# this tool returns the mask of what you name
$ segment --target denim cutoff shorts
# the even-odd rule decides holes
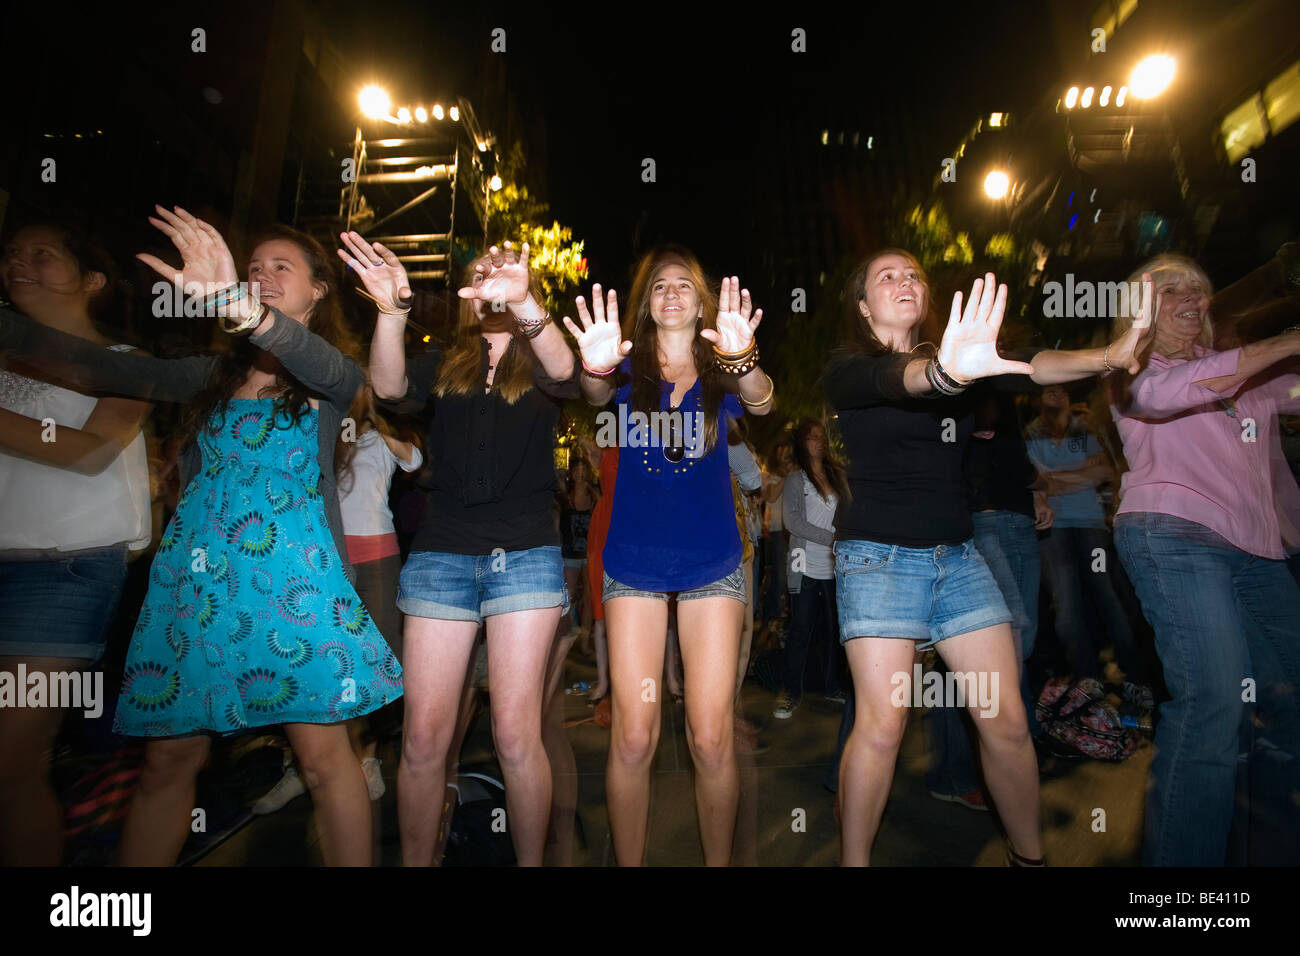
[[[116,613],[128,571],[126,546],[121,545],[83,552],[58,560],[0,561],[0,656],[68,658],[97,661],[104,655],[108,634]]]
[[[622,597],[636,597],[657,599],[668,603],[670,596],[675,596],[678,602],[696,599],[723,596],[747,603],[747,596],[744,566],[743,563],[732,572],[717,581],[689,590],[674,592],[662,592],[639,590],[623,584],[613,579],[606,573],[603,577],[603,603]]]
[[[443,552],[416,551],[411,553],[400,574],[397,606],[406,615],[434,619],[482,622],[485,617],[518,611],[556,607],[566,614],[570,607],[560,546],[544,546],[525,550],[483,555],[466,555]]]
[[[915,549],[863,540],[838,541],[834,544],[836,591],[839,610],[841,643],[863,635],[919,640],[918,650],[926,649],[945,639],[1012,620],[1011,614],[991,572],[971,538],[962,544]]]

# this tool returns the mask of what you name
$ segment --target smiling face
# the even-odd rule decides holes
[[[703,316],[703,305],[701,297],[690,272],[685,266],[675,263],[671,263],[661,267],[650,284],[649,297],[650,315],[658,327],[665,329],[674,329],[693,326],[695,322]]]
[[[810,429],[805,439],[805,447],[810,458],[814,460],[824,459],[826,447],[826,432],[820,425]]]
[[[30,315],[38,315],[51,309],[67,311],[70,306],[83,310],[94,293],[104,287],[106,279],[102,272],[84,271],[67,247],[59,230],[51,227],[27,227],[18,231],[6,245],[0,258],[0,276],[6,295],[18,309]]]
[[[309,264],[301,248],[291,240],[278,238],[265,241],[255,248],[248,267],[248,280],[259,284],[259,298],[305,326],[316,303],[326,294],[327,285],[312,279]]]
[[[919,324],[927,312],[929,291],[921,270],[915,262],[907,257],[891,253],[879,257],[871,262],[867,271],[863,296],[858,303],[860,312],[872,325],[873,329],[907,331]]]
[[[1160,344],[1173,349],[1185,348],[1198,338],[1209,322],[1210,291],[1196,275],[1179,270],[1166,270],[1155,275],[1155,291],[1161,298],[1159,311],[1156,318],[1156,336]]]

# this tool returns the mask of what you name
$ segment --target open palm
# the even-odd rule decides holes
[[[614,369],[631,350],[634,344],[622,338],[615,290],[609,290],[606,302],[602,300],[601,285],[595,284],[592,291],[592,305],[594,316],[581,296],[577,297],[576,304],[582,326],[580,329],[567,315],[561,320],[576,340],[584,363],[590,369],[601,374]]]
[[[409,305],[413,297],[405,269],[395,254],[380,243],[368,243],[359,233],[354,231],[339,234],[344,248],[338,250],[338,255],[361,280],[365,286],[369,297],[383,310],[397,312]]]
[[[159,218],[149,217],[149,222],[169,237],[182,255],[182,266],[178,269],[150,254],[141,253],[135,257],[166,279],[171,281],[179,272],[183,287],[200,286],[202,296],[217,288],[225,288],[238,282],[238,276],[233,258],[224,240],[213,226],[195,217],[179,206],[169,211],[157,204],[155,208]]]
[[[1033,374],[1033,367],[1027,363],[1004,360],[998,354],[996,344],[1006,304],[1007,288],[1005,284],[998,286],[992,272],[984,278],[975,280],[963,313],[962,294],[958,291],[954,296],[950,318],[938,351],[938,360],[950,376],[962,382],[1004,374]]]
[[[752,342],[757,328],[762,319],[762,309],[754,311],[748,290],[741,290],[738,278],[734,276],[722,280],[719,296],[716,330],[702,329],[700,335],[712,342],[715,348],[726,353],[735,353],[747,350]]]
[[[1155,284],[1151,273],[1143,273],[1142,278],[1142,299],[1132,326],[1112,344],[1107,352],[1109,364],[1116,369],[1123,368],[1136,375],[1141,369],[1138,356],[1155,332],[1155,317],[1158,313],[1164,296],[1155,292]]]
[[[506,242],[502,248],[492,245],[488,255],[476,265],[472,285],[460,288],[458,294],[460,298],[477,299],[492,303],[518,304],[526,299],[530,290],[529,247],[527,243],[523,244],[521,250],[514,249],[511,243]]]

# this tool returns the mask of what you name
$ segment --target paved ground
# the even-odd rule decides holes
[[[752,681],[744,689],[743,705],[772,747],[767,753],[742,759],[742,802],[737,837],[737,862],[769,866],[832,866],[838,857],[838,834],[831,794],[821,785],[834,751],[841,707],[809,694],[793,719],[778,722],[770,716],[774,696]],[[1052,760],[1043,767],[1042,805],[1047,858],[1055,866],[1133,866],[1138,864],[1145,782],[1152,751],[1148,744],[1123,764]],[[873,864],[888,866],[1003,865],[1002,844],[993,815],[932,799],[924,786],[925,742],[919,713],[909,722],[887,811],[874,849]],[[683,708],[665,701],[650,817],[647,863],[660,866],[699,866],[703,860],[698,840],[691,769],[683,731]],[[309,800],[304,795],[273,816],[256,818],[202,859],[201,866],[318,865],[320,860]],[[613,865],[603,786],[609,732],[588,722],[569,729],[578,772],[579,794],[573,857],[574,865]],[[388,792],[377,805],[376,847],[383,866],[400,863],[395,800],[395,744],[381,752]],[[492,763],[487,715],[475,724],[462,755],[462,765]],[[593,678],[591,666],[572,655],[565,684]],[[568,720],[589,716],[585,696],[565,697]],[[792,824],[797,810],[805,810],[806,832],[795,832]],[[1105,810],[1104,831],[1093,829],[1096,809]]]

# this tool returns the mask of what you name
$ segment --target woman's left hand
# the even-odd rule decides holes
[[[747,350],[753,341],[755,332],[761,321],[762,309],[754,311],[748,290],[741,290],[738,278],[734,276],[722,280],[718,304],[717,329],[700,329],[700,335],[710,341],[718,351],[735,354]]]
[[[142,253],[135,256],[165,279],[173,281],[179,272],[183,287],[190,288],[194,283],[200,287],[199,296],[206,296],[218,289],[224,289],[239,282],[234,260],[224,240],[213,226],[195,217],[177,205],[171,212],[156,204],[159,218],[149,217],[149,222],[170,237],[182,256],[182,266],[178,269],[149,254]]]
[[[1155,332],[1155,317],[1158,315],[1163,295],[1155,293],[1153,277],[1149,272],[1142,275],[1142,299],[1138,314],[1129,330],[1112,344],[1106,352],[1108,363],[1115,369],[1125,369],[1132,374],[1136,374],[1141,370],[1138,356]]]
[[[507,307],[523,303],[530,294],[529,246],[525,242],[520,250],[516,250],[509,241],[501,247],[492,246],[487,257],[480,261],[476,267],[470,286],[460,288],[458,292],[459,298],[478,299],[490,303],[504,303]]]

